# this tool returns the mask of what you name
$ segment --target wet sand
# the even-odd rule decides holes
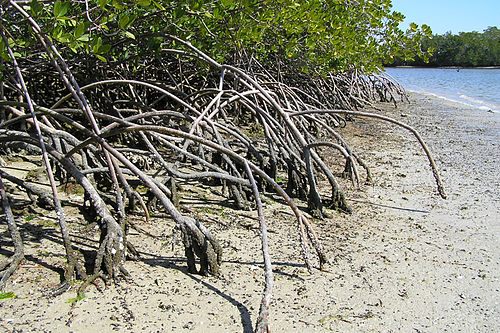
[[[448,195],[447,201],[439,198],[425,155],[409,132],[375,120],[360,119],[342,131],[348,142],[365,160],[373,172],[374,182],[357,190],[344,181],[345,192],[355,212],[349,215],[329,210],[331,218],[313,223],[331,259],[326,271],[307,272],[300,256],[295,222],[288,209],[272,198],[266,198],[266,215],[270,231],[270,250],[274,266],[275,286],[270,314],[271,332],[492,332],[500,330],[500,176],[500,115],[445,102],[434,97],[412,94],[410,105],[401,105],[397,110],[386,104],[382,113],[409,124],[420,132],[433,152]],[[256,221],[246,216],[255,212],[242,212],[198,201],[209,190],[200,188],[198,195],[185,194],[182,203],[194,210],[221,241],[224,251],[221,279],[187,274],[182,246],[171,248],[170,239],[173,223],[167,219],[155,219],[151,223],[137,222],[138,226],[156,237],[144,236],[132,230],[130,239],[141,252],[141,260],[127,262],[125,266],[133,278],[100,291],[91,285],[84,299],[76,303],[67,302],[75,296],[75,288],[55,298],[45,295],[60,282],[58,268],[64,264],[63,250],[56,228],[39,218],[20,224],[26,244],[27,257],[5,288],[18,298],[0,300],[0,330],[79,332],[96,331],[251,332],[256,319],[263,287],[262,261]],[[93,241],[74,238],[82,248],[92,249]],[[2,229],[2,249],[11,250],[6,245],[7,237]]]

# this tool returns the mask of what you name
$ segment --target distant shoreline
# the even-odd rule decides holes
[[[437,67],[425,66],[416,66],[403,65],[399,66],[384,66],[384,68],[410,68],[439,69],[500,69],[500,66],[481,66],[473,67],[453,66],[441,66]]]
[[[477,105],[469,104],[466,102],[452,99],[432,93],[421,92],[413,90],[405,89],[411,99],[411,96],[421,101],[425,98],[430,98],[433,102],[444,106],[448,106],[452,107],[457,110],[473,110],[473,112],[485,113],[494,114],[498,116],[500,114],[499,110],[491,109],[492,108],[482,107]]]

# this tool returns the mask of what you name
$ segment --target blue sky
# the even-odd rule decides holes
[[[495,26],[500,28],[500,0],[392,0],[393,10],[403,13],[407,18],[400,26],[403,30],[407,30],[409,22],[414,22],[420,25],[425,23],[431,27],[434,34],[443,34],[449,31],[455,34],[462,32],[477,31],[481,32],[489,26]]]

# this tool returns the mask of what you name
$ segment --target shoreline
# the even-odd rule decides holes
[[[426,69],[424,68],[435,69],[500,69],[500,66],[478,66],[474,67],[454,66],[420,66],[404,65],[401,65],[397,66],[384,66],[384,68],[421,68]]]
[[[381,113],[409,124],[420,132],[433,153],[449,197],[446,201],[437,195],[433,178],[424,155],[414,138],[407,131],[373,120],[360,118],[341,130],[350,146],[366,161],[373,173],[374,184],[361,186],[360,190],[352,189],[345,180],[340,180],[354,211],[350,216],[328,210],[333,217],[322,221],[314,220],[314,226],[330,258],[330,263],[323,272],[317,270],[310,276],[300,257],[296,227],[287,210],[272,197],[265,199],[265,215],[268,221],[270,249],[275,279],[275,287],[269,315],[272,332],[331,332],[408,331],[436,332],[449,331],[490,332],[500,330],[500,307],[497,300],[500,284],[500,180],[498,174],[500,163],[500,116],[459,105],[451,105],[431,96],[410,93],[410,104],[401,104],[398,109],[384,104]],[[109,331],[242,332],[250,332],[255,323],[263,287],[262,261],[255,221],[236,211],[212,207],[187,196],[183,203],[198,209],[208,227],[221,241],[224,251],[224,262],[220,279],[187,274],[182,246],[170,247],[170,234],[173,223],[167,219],[153,219],[152,223],[135,222],[157,238],[141,236],[131,230],[130,240],[142,254],[139,261],[127,261],[125,267],[131,274],[131,280],[98,290],[92,286],[88,288],[85,299],[73,304],[67,302],[75,296],[75,287],[54,299],[44,295],[59,282],[59,272],[53,267],[63,267],[62,246],[56,242],[58,233],[54,227],[31,230],[23,224],[23,236],[30,239],[25,253],[30,256],[18,269],[7,285],[6,291],[13,291],[18,298],[0,301],[0,323],[5,330],[23,329],[33,331],[84,332],[91,326],[96,331]]]
[[[418,91],[410,89],[406,89],[407,92],[414,94],[425,96],[430,96],[437,99],[435,103],[449,105],[450,107],[454,107],[458,109],[473,109],[477,112],[486,112],[496,114],[500,114],[500,108],[499,110],[483,105],[476,105],[446,97],[433,92],[428,92]]]
[[[474,107],[485,111],[500,112],[500,101],[494,93],[498,80],[499,68],[476,68],[484,72],[476,72],[470,71],[462,73],[458,73],[451,67],[447,68],[441,67],[430,68],[406,66],[408,67],[387,67],[385,73],[392,79],[414,92],[436,96],[444,100],[449,100],[455,102],[461,103],[467,107]]]

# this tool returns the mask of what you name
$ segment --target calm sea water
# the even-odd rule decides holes
[[[465,104],[483,110],[491,110],[495,112],[500,112],[500,69],[460,69],[458,72],[457,69],[429,68],[386,68],[386,72],[408,90],[420,93],[434,95],[438,97]]]

